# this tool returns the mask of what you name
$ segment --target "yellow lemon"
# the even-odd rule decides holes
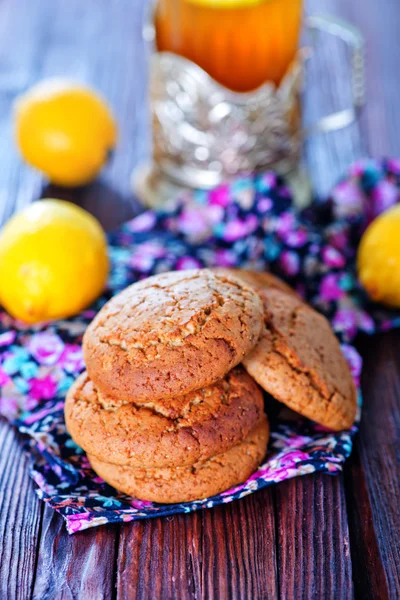
[[[359,280],[372,300],[386,304],[393,307],[400,307],[400,205],[397,205],[384,213],[373,221],[364,233],[359,247],[357,261]]]
[[[15,130],[17,143],[22,155],[27,162],[41,171],[53,182],[59,185],[70,187],[86,184],[94,179],[106,161],[111,150],[115,147],[117,132],[116,124],[112,114],[104,99],[92,89],[66,80],[50,79],[37,84],[17,99],[15,106]]]
[[[35,202],[13,217],[5,226],[0,234],[0,302],[9,313],[27,323],[31,323],[74,315],[87,306],[97,298],[105,287],[109,267],[107,253],[106,237],[98,221],[86,211],[71,203],[59,200],[47,199]]]

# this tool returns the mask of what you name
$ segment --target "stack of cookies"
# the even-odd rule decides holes
[[[307,305],[282,281],[266,273],[221,269],[205,269],[161,274],[132,285],[106,304],[87,329],[83,343],[87,371],[75,382],[67,397],[65,411],[67,428],[75,442],[84,449],[94,470],[106,481],[119,490],[140,499],[166,503],[190,501],[219,493],[246,480],[265,456],[269,432],[261,388],[295,411],[333,430],[348,429],[354,421],[356,412],[356,391],[347,363],[327,320]]]
[[[257,344],[263,325],[263,305],[258,292],[236,277],[206,269],[162,274],[134,284],[108,302],[98,314],[85,333],[83,347],[87,371],[81,375],[69,392],[65,408],[67,428],[75,442],[84,449],[93,468],[103,479],[119,490],[142,499],[159,502],[182,502],[211,496],[242,482],[251,475],[265,456],[269,433],[262,392],[256,383],[239,364]]]

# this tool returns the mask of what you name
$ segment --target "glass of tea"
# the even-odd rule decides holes
[[[255,89],[268,81],[279,85],[297,53],[302,19],[303,0],[159,0],[155,12],[155,23],[156,45],[158,51],[168,51],[185,57],[200,66],[216,81],[228,88],[238,92],[246,92]]]
[[[303,75],[307,52],[300,48],[300,37],[303,21],[303,0],[156,0],[151,27],[153,46],[150,68],[150,99],[153,151],[152,162],[137,169],[132,177],[135,194],[147,206],[164,206],[171,198],[179,198],[186,189],[210,189],[239,174],[273,169],[291,180],[301,203],[310,198],[308,181],[301,166],[301,154],[305,133],[302,123],[301,97],[303,89]],[[352,106],[321,119],[312,130],[327,131],[343,127],[354,120],[357,108],[363,101],[363,38],[354,28],[331,17],[307,17],[306,26],[312,38],[322,32],[337,36],[350,47],[354,94]]]

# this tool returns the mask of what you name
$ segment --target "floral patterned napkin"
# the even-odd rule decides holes
[[[372,218],[399,200],[400,180],[400,162],[392,160],[377,162],[368,160],[352,165],[348,176],[334,189],[330,199],[300,213],[293,205],[290,192],[279,177],[272,172],[239,178],[210,192],[189,192],[172,214],[145,212],[109,236],[109,250],[112,266],[107,293],[89,309],[70,319],[29,327],[0,311],[0,413],[27,436],[27,447],[32,456],[31,474],[37,485],[37,494],[65,518],[69,534],[108,522],[121,522],[191,511],[226,503],[288,478],[318,471],[337,473],[350,453],[357,424],[349,431],[333,433],[276,405],[271,408],[272,433],[268,454],[263,465],[242,485],[211,498],[182,504],[164,505],[141,501],[118,493],[93,473],[82,449],[75,445],[65,429],[63,407],[66,391],[84,367],[81,350],[82,336],[87,325],[108,298],[130,283],[161,271],[207,266],[243,267],[271,271],[286,280],[316,308],[327,316],[340,340],[358,387],[362,361],[351,343],[359,332],[371,333],[400,325],[400,314],[370,303],[357,282],[355,270],[355,253],[361,233]]]

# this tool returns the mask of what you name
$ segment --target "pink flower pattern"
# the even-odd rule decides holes
[[[53,365],[59,360],[64,348],[64,344],[59,336],[51,332],[40,332],[32,337],[28,345],[28,350],[39,364],[46,365]]]

